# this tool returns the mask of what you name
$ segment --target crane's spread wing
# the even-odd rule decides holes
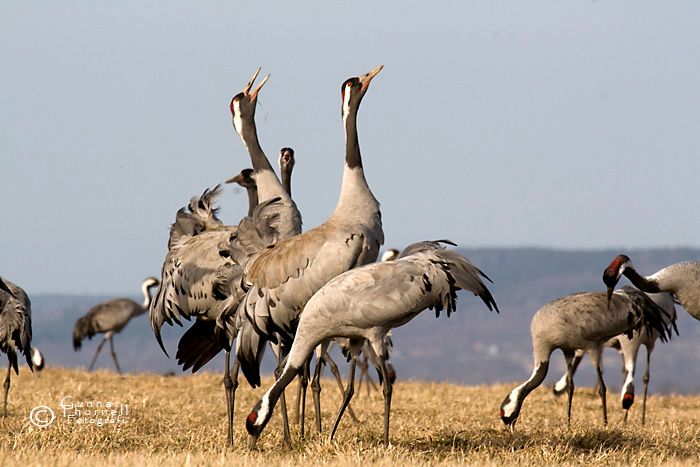
[[[212,189],[207,189],[198,197],[193,197],[188,205],[177,211],[175,222],[171,225],[168,247],[169,250],[175,246],[184,242],[190,238],[208,230],[217,230],[223,227],[222,222],[217,218],[218,208],[214,204],[222,190],[219,184]]]
[[[32,338],[31,315],[31,302],[24,290],[7,280],[0,279],[5,286],[0,294],[0,349],[7,354],[11,365],[18,375],[18,365],[17,354],[21,353],[25,355],[28,365],[32,369],[30,347]]]
[[[280,210],[284,210],[279,197],[262,202],[256,206],[251,216],[243,218],[239,224],[236,232],[230,236],[229,242],[221,245],[220,252],[221,256],[229,257],[237,264],[245,269],[249,261],[278,242],[279,238],[279,230],[281,215]]]
[[[163,323],[182,325],[180,318],[189,319],[194,316],[215,320],[227,304],[226,300],[214,296],[214,284],[221,267],[231,260],[220,257],[218,246],[222,241],[227,241],[235,228],[224,229],[204,232],[175,247],[169,251],[162,269],[161,283],[151,305],[151,324],[159,344],[163,347],[160,330]]]

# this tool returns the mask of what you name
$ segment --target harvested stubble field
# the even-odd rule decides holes
[[[516,464],[696,464],[700,454],[700,396],[650,396],[646,427],[640,427],[637,406],[630,412],[630,423],[624,428],[616,395],[609,397],[610,426],[601,425],[599,399],[590,388],[577,388],[571,429],[565,428],[565,400],[553,397],[549,388],[541,387],[528,397],[515,433],[505,431],[497,414],[500,403],[512,385],[475,386],[399,381],[394,390],[391,432],[392,447],[386,449],[381,445],[383,402],[381,393],[356,395],[353,406],[362,423],[356,425],[346,414],[334,444],[314,433],[312,404],[307,404],[307,440],[300,443],[297,426],[292,426],[293,444],[291,451],[282,448],[279,414],[274,416],[260,440],[257,451],[249,452],[243,420],[263,391],[250,389],[244,382],[239,388],[236,402],[235,447],[225,449],[225,405],[220,375],[212,374],[173,377],[150,374],[119,375],[105,370],[92,373],[71,369],[49,368],[36,377],[26,370],[12,382],[9,417],[0,420],[0,464],[17,465],[220,465],[375,464],[425,464],[429,463]],[[59,403],[68,395],[67,402],[115,402],[128,404],[126,423],[100,426],[67,422]],[[333,381],[323,380],[322,406],[325,430],[329,427],[340,401],[340,394]],[[47,428],[38,428],[29,421],[30,409],[41,404],[52,408],[57,417]],[[290,402],[295,399],[296,383],[287,391]],[[272,381],[269,377],[262,382],[265,388]]]

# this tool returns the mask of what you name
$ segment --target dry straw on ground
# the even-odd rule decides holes
[[[293,448],[287,451],[282,447],[279,416],[276,412],[253,453],[248,450],[243,419],[263,392],[241,384],[236,399],[235,447],[225,448],[225,405],[221,377],[214,374],[171,377],[152,374],[120,375],[104,371],[92,372],[53,368],[35,376],[25,369],[12,383],[9,417],[0,420],[0,465],[51,465],[66,466],[78,464],[147,466],[156,465],[273,465],[324,464],[356,465],[370,463],[381,465],[442,463],[499,464],[648,464],[696,464],[700,456],[700,396],[650,396],[646,428],[639,425],[638,399],[625,428],[616,395],[609,396],[610,426],[601,424],[599,399],[589,388],[576,389],[571,429],[565,428],[565,400],[553,397],[548,388],[539,388],[527,399],[515,434],[505,431],[498,416],[499,404],[512,385],[474,386],[398,381],[394,392],[391,433],[392,446],[386,450],[381,444],[383,403],[381,393],[356,395],[353,406],[362,423],[355,425],[347,415],[333,444],[314,432],[312,403],[307,405],[309,435],[304,443],[299,440],[297,426],[293,427]],[[67,422],[59,405],[64,396],[73,396],[69,401],[128,403],[127,423],[99,426]],[[340,393],[332,382],[326,379],[322,396],[324,429],[329,428],[340,401]],[[47,428],[37,428],[28,420],[32,407],[45,405],[53,409],[57,418]],[[294,384],[287,397],[293,402],[297,388]],[[264,389],[272,381],[264,379]]]

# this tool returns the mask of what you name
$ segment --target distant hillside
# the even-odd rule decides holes
[[[532,370],[529,324],[533,313],[547,301],[572,292],[604,289],[601,277],[603,269],[619,250],[567,251],[530,248],[461,249],[463,253],[494,280],[492,291],[501,310],[501,314],[489,313],[482,303],[469,294],[460,295],[458,312],[448,318],[443,314],[436,320],[432,311],[427,311],[407,325],[394,331],[394,348],[392,360],[401,379],[444,380],[469,384],[525,380]],[[88,366],[100,337],[77,353],[73,352],[70,338],[75,320],[95,304],[110,297],[51,295],[33,296],[35,342],[45,353],[49,363],[65,366]],[[659,392],[700,392],[700,324],[679,307],[679,335],[671,344],[659,344],[652,357],[651,390]],[[156,344],[147,316],[142,316],[129,325],[114,341],[122,367],[131,371],[179,372],[173,358],[168,359]],[[668,264],[689,259],[700,259],[700,249],[626,250],[640,271],[653,272]],[[607,382],[611,389],[619,387],[621,379],[619,358],[610,349],[607,353]],[[181,329],[165,326],[163,332],[167,350],[174,357]],[[576,378],[579,385],[593,385],[593,373],[587,359]],[[563,358],[555,352],[548,380],[554,381],[564,370]],[[105,347],[98,361],[99,366],[113,368],[108,351]],[[644,368],[645,350],[641,350],[637,375],[639,389]],[[224,359],[220,357],[205,368],[211,371],[221,372]]]

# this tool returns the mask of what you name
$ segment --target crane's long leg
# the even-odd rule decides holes
[[[301,395],[302,389],[300,381],[297,387],[297,394],[296,401],[294,419],[294,423],[299,425],[300,419],[299,417],[300,415]]]
[[[317,358],[316,364],[312,381],[311,385],[314,404],[316,425],[317,430],[319,434],[322,432],[321,416],[320,401],[320,395],[321,391],[320,380],[323,358]]]
[[[225,389],[227,408],[228,429],[227,434],[227,442],[228,446],[233,446],[233,422],[235,399],[235,392],[238,385],[238,379],[239,363],[234,354],[234,365],[233,369],[234,377],[231,376],[230,364],[231,352],[226,351],[225,354],[225,369],[223,381]]]
[[[338,368],[336,364],[327,352],[323,356],[323,360],[328,364],[331,371],[335,378],[341,393],[344,393],[345,391],[340,374]],[[354,422],[359,423],[360,421],[356,416],[350,404],[347,409],[349,414]],[[359,396],[360,389],[359,382],[358,385],[358,394]]]
[[[365,379],[366,386],[367,390],[367,397],[371,396],[370,395],[370,389],[376,391],[377,387],[371,377],[369,373],[369,369],[368,358],[365,352],[363,352],[362,357],[359,361],[360,373],[360,380],[358,384],[358,396],[361,392],[362,380]]]
[[[642,413],[641,423],[644,427],[645,421],[646,402],[647,398],[648,386],[650,375],[650,359],[651,349],[648,347],[646,347],[647,352],[646,355],[646,367],[645,372],[643,378],[643,382],[644,388],[643,392]]]
[[[289,423],[287,409],[286,400],[284,391],[282,391],[280,398],[280,407],[282,418],[283,440],[285,447],[291,448],[291,439]],[[281,348],[277,350],[278,365],[275,371],[275,378],[279,379],[283,371],[282,354]]]
[[[567,379],[567,375],[565,373],[564,376],[555,384],[553,388],[553,392],[555,396],[559,396],[563,394],[567,390],[566,383]],[[585,354],[584,351],[577,350],[573,358],[572,366],[573,364],[572,376],[574,375]]]
[[[110,345],[110,351],[116,367],[119,373],[122,374],[122,371],[119,365],[114,347],[112,335],[108,338]]]
[[[567,426],[570,427],[571,412],[574,390],[573,371],[574,373],[573,360],[574,356],[570,353],[564,353],[567,365],[567,373],[566,377],[567,391],[568,400],[567,409]]]
[[[301,409],[300,430],[300,436],[303,441],[305,434],[305,410],[306,394],[308,383],[309,376],[310,356],[304,364],[302,372],[300,376],[300,383],[302,387]]]
[[[11,374],[12,364],[9,360],[8,368],[5,380],[3,385],[4,389],[3,415],[3,417],[6,417],[8,413],[7,411],[8,397],[11,381]]]
[[[352,397],[354,393],[354,386],[355,372],[357,364],[358,356],[354,351],[351,358],[350,367],[350,371],[348,381],[348,385],[346,389],[341,407],[337,416],[331,433],[330,440],[332,441],[341,419],[344,412]]]
[[[601,351],[591,351],[590,355],[594,362],[596,369],[597,380],[598,388],[598,392],[601,400],[602,408],[603,423],[607,426],[607,418],[606,395],[606,388],[605,384],[603,380],[602,372]]]
[[[106,335],[100,343],[97,348],[94,356],[89,367],[89,371],[92,371],[97,358],[103,346],[106,343],[107,337]]]
[[[393,385],[387,369],[386,361],[384,357],[380,356],[380,366],[383,382],[383,391],[385,403],[384,424],[384,444],[387,448],[389,445],[389,427],[390,417],[391,401],[393,390]]]

